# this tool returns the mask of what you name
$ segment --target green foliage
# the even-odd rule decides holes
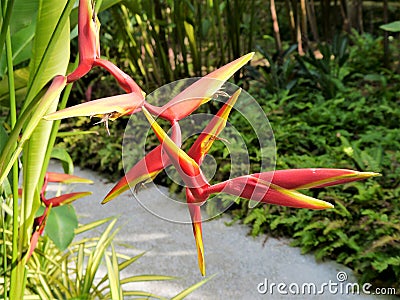
[[[297,55],[296,58],[299,64],[300,68],[299,76],[306,79],[306,83],[312,87],[316,87],[321,90],[326,98],[331,98],[336,96],[336,93],[344,91],[344,87],[343,82],[350,72],[350,70],[346,65],[349,55],[347,51],[348,40],[347,36],[335,35],[331,44],[319,44],[318,49],[323,58],[317,58],[312,50],[309,51],[308,55],[303,56]]]
[[[175,80],[192,76],[200,76],[214,68],[222,65],[233,59],[253,50],[255,37],[260,27],[255,27],[256,15],[260,18],[266,18],[267,11],[256,8],[263,6],[261,2],[240,0],[231,2],[221,1],[193,1],[169,0],[167,1],[126,1],[99,16],[102,22],[104,35],[102,42],[104,52],[116,59],[118,65],[125,66],[127,73],[133,74],[136,80],[141,81],[141,85],[150,91],[161,85]]]
[[[57,143],[57,147],[68,152],[74,162],[78,166],[100,171],[106,177],[112,180],[118,180],[123,174],[122,155],[123,127],[126,122],[118,120],[110,124],[110,137],[107,133],[103,125],[99,125],[93,126],[93,122],[88,118],[82,116],[78,121],[65,123],[61,128],[62,132],[67,132],[72,133],[67,136],[63,136],[61,140]],[[91,133],[85,134],[81,134],[81,130],[90,129]],[[97,152],[97,156],[92,154]]]
[[[65,205],[61,206],[52,208],[49,215],[47,220],[45,229],[46,233],[49,237],[60,250],[65,250],[69,246],[73,239],[75,235],[75,230],[78,225],[78,220],[76,215],[75,210],[72,205]]]
[[[66,251],[62,251],[46,235],[42,238],[26,266],[27,270],[25,297],[35,299],[124,299],[124,297],[149,297],[156,299],[164,299],[166,298],[146,291],[130,290],[125,286],[131,282],[174,280],[174,277],[158,275],[136,275],[128,277],[120,277],[120,273],[128,267],[132,268],[134,263],[144,255],[144,253],[131,257],[118,253],[115,249],[113,239],[118,230],[114,228],[116,220],[109,218],[82,225],[75,229],[77,235],[87,234],[100,226],[107,225],[100,236],[90,234],[90,238],[84,237],[73,242]],[[212,276],[178,293],[174,299],[182,299],[212,278]],[[7,237],[0,242],[0,247],[10,247],[11,231],[4,229],[7,224],[2,224],[0,231],[1,237]],[[107,274],[100,276],[100,266],[105,261],[107,268]],[[0,295],[4,295],[4,284],[0,288]],[[0,282],[4,283],[1,276]],[[5,271],[0,269],[1,274]],[[1,262],[4,257],[0,257]]]
[[[336,207],[328,211],[297,210],[272,206],[259,206],[250,210],[246,201],[232,212],[235,218],[241,218],[245,224],[251,225],[251,235],[266,233],[276,236],[285,235],[293,238],[293,245],[301,247],[304,253],[313,251],[318,259],[331,258],[352,268],[359,275],[362,282],[372,282],[380,286],[398,286],[400,268],[398,254],[400,250],[399,235],[400,155],[400,130],[397,121],[400,117],[398,105],[400,85],[400,76],[389,70],[383,70],[379,63],[368,69],[369,62],[378,60],[381,49],[378,39],[374,39],[368,35],[362,36],[358,35],[352,37],[356,44],[348,48],[349,57],[341,63],[339,59],[320,61],[313,56],[300,58],[318,84],[310,85],[309,79],[300,78],[296,86],[289,92],[285,90],[270,94],[264,91],[257,86],[249,92],[260,101],[268,114],[275,135],[277,146],[277,169],[312,167],[331,167],[380,172],[383,176],[364,183],[351,183],[341,187],[335,187],[306,191],[312,196],[332,202]],[[326,85],[322,83],[326,75],[339,80],[339,84]],[[334,52],[333,46],[324,48],[331,57]],[[343,73],[341,67],[349,71]],[[305,87],[307,92],[301,91]],[[368,65],[362,65],[362,61]]]

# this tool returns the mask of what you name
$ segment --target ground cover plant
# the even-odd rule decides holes
[[[381,172],[383,176],[361,188],[358,184],[349,184],[342,188],[318,191],[312,195],[325,199],[335,199],[336,206],[331,215],[323,213],[317,215],[309,211],[296,211],[271,207],[260,207],[250,211],[244,207],[233,212],[239,218],[243,218],[244,223],[251,224],[253,236],[264,232],[274,236],[283,234],[294,238],[293,245],[300,246],[304,252],[314,252],[318,259],[330,257],[352,268],[363,282],[373,282],[381,286],[398,286],[399,265],[397,260],[399,248],[398,239],[399,149],[399,128],[397,122],[399,115],[399,76],[395,69],[387,69],[376,59],[384,54],[381,38],[374,38],[369,35],[361,36],[355,33],[349,37],[351,45],[344,47],[342,57],[348,57],[339,63],[340,56],[328,62],[330,69],[337,70],[337,75],[330,73],[331,78],[326,76],[328,68],[321,69],[323,61],[317,61],[314,56],[295,58],[302,63],[297,66],[294,56],[282,66],[293,64],[291,76],[298,72],[296,84],[290,86],[290,90],[284,87],[270,94],[263,90],[258,82],[253,85],[254,93],[264,94],[263,104],[273,125],[278,150],[277,167],[282,168],[304,166],[312,162],[318,166],[334,166]],[[273,75],[270,70],[260,69],[261,84]],[[280,73],[279,79],[287,82],[288,74]],[[360,57],[369,57],[365,49],[371,54],[371,58],[360,61]],[[327,84],[317,84],[323,79]]]

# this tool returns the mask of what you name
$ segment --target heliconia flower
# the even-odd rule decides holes
[[[317,188],[330,186],[360,180],[380,175],[372,172],[359,172],[350,170],[336,169],[323,169],[297,169],[273,171],[242,176],[219,183],[209,187],[206,193],[220,193],[222,192],[261,202],[299,208],[320,209],[332,208],[334,206],[327,202],[304,195],[296,191],[298,189]]]
[[[218,112],[213,118],[196,140],[189,150],[188,155],[196,161],[200,165],[208,152],[212,145],[214,140],[218,137],[219,133],[225,128],[228,117],[232,108],[235,104],[241,92],[241,89],[238,89],[226,102]]]
[[[112,63],[100,58],[100,50],[99,35],[100,23],[96,15],[92,0],[79,0],[78,23],[79,64],[76,70],[67,76],[67,84],[79,79],[89,72],[93,66],[99,66],[105,68],[116,79],[119,84],[128,94],[104,98],[73,106],[43,117],[48,120],[56,120],[70,117],[83,116],[98,116],[102,118],[99,123],[104,122],[108,133],[108,120],[114,120],[121,116],[132,114],[139,111],[144,102],[144,98],[145,94],[132,78],[125,73]]]
[[[45,176],[46,178],[45,180],[48,182],[59,183],[63,183],[67,184],[72,183],[87,183],[92,185],[93,181],[88,179],[73,175],[62,173],[50,172],[46,172]]]
[[[205,277],[206,270],[205,268],[204,249],[202,234],[202,220],[200,206],[196,204],[196,201],[193,196],[190,190],[186,187],[186,198],[191,219],[193,232],[196,244],[197,251],[198,257],[198,264],[201,274]]]
[[[166,104],[161,107],[154,106],[146,102],[145,106],[148,111],[154,115],[170,121],[175,120],[179,121],[189,115],[201,105],[209,101],[213,96],[232,75],[249,61],[253,57],[254,53],[252,52],[241,57],[214,71],[203,77],[191,85],[176,96]]]
[[[167,155],[162,153],[162,147],[163,146],[159,145],[151,151],[142,159],[137,163],[119,180],[105,197],[101,203],[104,204],[112,200],[124,192],[128,190],[133,186],[136,191],[140,184],[144,184],[149,182],[153,180],[165,167],[164,163],[169,159]]]
[[[41,216],[35,218],[33,226],[34,230],[31,237],[30,242],[27,259],[30,258],[37,245],[39,238],[43,233],[45,228],[48,217],[52,207],[57,207],[57,206],[69,204],[78,199],[92,194],[92,192],[76,192],[74,193],[64,194],[60,196],[55,197],[48,199],[42,197],[42,201],[45,205],[45,210]],[[56,180],[52,182],[57,182]]]
[[[380,175],[379,173],[369,172],[360,172],[352,170],[344,169],[318,168],[307,168],[305,169],[299,169],[279,170],[273,172],[273,181],[275,184],[287,189],[294,189],[298,190],[300,189],[319,188],[352,182]],[[259,178],[263,179],[263,173],[253,174],[253,175]]]
[[[165,168],[171,164],[168,155],[162,151],[162,145],[158,145],[157,147],[152,150],[142,159],[131,168],[125,175],[112,189],[106,196],[102,202],[104,204],[110,201],[122,193],[126,191],[131,187],[137,187],[142,183],[146,183],[152,180]],[[181,146],[181,133],[180,128],[178,122],[173,122],[172,129],[172,133],[171,138],[175,144],[179,147]]]
[[[128,171],[125,175],[113,188],[106,196],[102,202],[103,205],[115,198],[122,193],[126,191],[131,187],[137,186],[141,183],[145,183],[152,180],[164,169],[171,164],[168,155],[164,152],[162,155],[162,145],[159,145],[150,152],[141,160]],[[227,118],[241,91],[240,89],[232,95],[214,117],[203,131],[189,150],[188,155],[191,157],[200,165],[204,157],[207,153],[215,139],[225,126]],[[177,122],[173,122],[172,129],[172,134],[171,138],[175,144],[179,147],[181,146],[180,134],[180,130]]]
[[[210,148],[212,143],[225,126],[227,118],[234,104],[241,93],[241,89],[240,89],[234,93],[219,111],[199,137],[189,151],[190,155],[187,154],[171,140],[165,132],[152,117],[150,113],[143,107],[143,111],[150,123],[159,140],[169,157],[172,163],[175,167],[188,188],[190,189],[194,197],[200,202],[204,200],[203,190],[208,188],[209,185],[202,172],[199,166]]]
[[[70,83],[76,81],[84,76],[95,66],[99,66],[109,71],[123,89],[128,93],[136,93],[143,96],[145,94],[136,83],[134,80],[112,63],[100,57],[100,43],[99,38],[100,24],[95,11],[92,0],[79,0],[78,23],[78,37],[79,59],[78,67],[71,73],[67,77],[67,82]]]
[[[100,23],[95,12],[92,0],[79,0],[78,21],[78,37],[79,59],[79,64],[76,70],[67,76],[67,82],[69,83],[78,80],[89,72],[93,66],[94,61],[98,58],[100,58],[100,46],[99,37]]]
[[[208,195],[204,197],[203,189],[207,189],[209,185],[203,175],[199,166],[202,162],[204,157],[207,153],[215,139],[225,126],[227,118],[232,108],[240,94],[242,90],[238,89],[229,99],[214,117],[193,145],[187,154],[182,150],[171,140],[157,123],[153,119],[146,109],[143,110],[157,136],[164,147],[165,151],[169,156],[171,161],[180,174],[186,185],[186,197],[191,218],[193,231],[195,239],[198,256],[198,263],[201,274],[205,276],[205,271],[204,248],[202,236],[202,225],[199,201],[204,201]]]
[[[51,206],[47,207],[46,206],[44,213],[39,217],[35,218],[33,227],[34,231],[31,236],[29,248],[27,256],[27,260],[29,260],[37,245],[39,238],[43,233],[45,228],[46,222],[51,209]]]
[[[207,192],[211,194],[216,193],[221,193],[221,192],[260,202],[298,208],[321,209],[331,208],[334,206],[327,202],[307,196],[296,191],[283,188],[269,181],[265,181],[252,175],[245,175],[216,184],[210,187]]]
[[[174,166],[187,187],[190,189],[194,197],[200,202],[204,200],[202,195],[204,189],[208,188],[209,184],[207,181],[198,164],[181,149],[180,149],[160,126],[153,118],[149,112],[143,107],[142,109],[152,128],[163,147],[162,149],[167,153],[169,157],[171,162]]]
[[[136,93],[129,93],[131,94],[126,94],[103,98],[87,102],[63,109],[47,115],[43,118],[46,120],[55,120],[73,117],[84,116],[94,116],[103,118],[100,122],[105,122],[107,131],[108,131],[108,120],[114,120],[121,116],[133,114],[140,110],[144,102],[144,98]]]
[[[86,183],[91,184],[94,182],[88,179],[73,175],[68,174],[51,172],[46,172],[44,182],[40,194],[42,202],[44,203],[46,207],[51,207],[49,206],[56,207],[62,205],[68,204],[78,199],[92,194],[92,192],[77,192],[65,194],[47,199],[45,196],[45,191],[49,182],[56,183],[62,183],[66,184],[75,183]]]
[[[108,119],[113,120],[125,115],[129,115],[137,111],[143,105],[144,99],[139,96],[135,93],[126,94],[108,97],[90,101],[60,110],[45,116],[44,119],[49,120],[56,120],[73,117],[84,116],[101,116],[108,115]]]
[[[202,132],[188,151],[188,155],[196,161],[200,165],[201,165],[205,156],[210,149],[214,141],[218,136],[221,131],[225,128],[228,117],[242,90],[238,89],[226,102]],[[206,272],[205,266],[204,251],[204,247],[202,235],[202,220],[200,206],[196,204],[196,200],[188,187],[186,187],[186,198],[191,219],[198,257],[198,265],[201,273],[204,277]]]
[[[83,183],[92,184],[93,182],[94,181],[88,179],[73,175],[62,173],[50,172],[46,172],[44,181],[41,190],[41,199],[45,198],[44,195],[46,189],[49,182],[56,183],[62,183],[66,184],[75,183]],[[20,188],[19,187],[18,192],[19,197],[23,196],[22,195],[22,189]],[[53,206],[55,206],[54,203]]]
[[[46,206],[50,206],[50,204],[54,207],[66,204],[69,204],[78,199],[92,194],[92,192],[87,191],[89,192],[77,192],[65,194],[51,198],[48,199],[43,196],[41,196],[42,201],[45,205]],[[18,190],[18,196],[22,198],[22,190],[20,187]]]
[[[46,224],[47,219],[52,207],[69,204],[78,199],[92,194],[92,192],[78,192],[65,194],[47,199],[45,196],[45,191],[49,182],[58,183],[94,183],[91,180],[76,176],[68,174],[51,172],[46,172],[43,185],[41,189],[40,196],[42,201],[45,206],[45,210],[41,216],[35,218],[33,228],[34,229],[30,240],[30,244],[27,256],[27,259],[29,259],[37,245],[39,237],[43,234]],[[22,194],[22,188],[17,191]]]
[[[57,207],[57,206],[69,204],[78,199],[92,194],[92,192],[77,192],[73,193],[70,193],[55,197],[47,199],[42,196],[42,201],[45,205],[45,209],[42,215],[34,219],[34,227],[33,225],[34,230],[31,237],[30,242],[27,259],[29,259],[37,245],[39,237],[43,234],[46,224],[46,222],[52,207]]]
[[[119,68],[109,61],[104,59],[99,58],[94,61],[94,65],[102,67],[108,71],[109,71],[112,76],[116,79],[120,86],[124,89],[126,93],[135,93],[140,96],[140,94],[143,98],[146,94],[137,84],[133,79]]]
[[[103,201],[103,204],[113,199],[123,192],[129,189],[129,186],[134,186],[144,181],[153,179],[161,170],[171,164],[167,154],[162,157],[162,145],[159,145],[148,154],[125,175],[114,187],[107,195]],[[188,155],[194,159],[200,166],[204,157],[208,152],[213,142],[225,126],[229,114],[232,108],[240,94],[241,88],[230,97],[218,112],[212,119],[189,150]],[[198,255],[198,263],[201,274],[205,276],[204,247],[202,237],[201,210],[196,200],[189,188],[186,188],[186,196],[192,224]],[[173,125],[172,130],[173,133],[171,139],[175,143],[176,148],[180,148],[181,140],[178,144],[176,140],[181,131],[176,132]]]
[[[91,192],[73,192],[75,193],[71,193],[65,194],[47,199],[42,199],[42,200],[46,207],[47,207],[51,205],[54,207],[58,207],[57,206],[69,204],[80,198],[91,195],[93,193]]]

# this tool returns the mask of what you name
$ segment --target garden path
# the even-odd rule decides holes
[[[248,236],[249,228],[240,224],[225,226],[231,220],[226,216],[203,223],[203,229],[207,275],[217,274],[214,278],[190,295],[187,299],[289,299],[293,297],[288,287],[290,284],[293,289],[306,283],[313,283],[319,288],[332,282],[332,290],[338,282],[337,276],[346,275],[349,279],[336,287],[340,289],[336,294],[330,293],[326,285],[323,299],[378,299],[375,295],[345,295],[339,292],[341,287],[345,288],[347,283],[357,283],[350,269],[331,261],[318,263],[312,255],[302,255],[299,248],[290,247],[288,239],[269,238],[265,243],[265,236],[255,238]],[[73,191],[92,191],[93,195],[79,200],[74,203],[81,224],[112,216],[118,216],[118,223],[121,228],[115,242],[132,246],[128,248],[121,245],[117,247],[118,252],[132,256],[145,252],[147,253],[123,272],[121,277],[143,274],[157,274],[177,276],[179,280],[164,282],[148,282],[131,285],[132,289],[149,291],[169,298],[189,286],[203,279],[198,270],[196,249],[190,225],[170,222],[156,216],[143,208],[130,192],[124,193],[117,199],[105,205],[99,204],[113,185],[93,171],[76,168],[74,174],[94,181],[94,185],[73,185]],[[139,195],[142,202],[146,201],[161,209],[163,215],[187,215],[186,206],[170,209],[166,197],[156,196],[157,186],[140,190]],[[284,283],[288,286],[282,288],[286,295],[280,293],[275,285],[271,296],[271,287],[274,284]],[[49,170],[62,172],[61,167],[52,161]],[[297,295],[295,299],[311,299],[319,296]],[[265,291],[266,281],[270,288],[265,294],[258,293],[258,288]],[[167,195],[167,189],[157,187]],[[380,295],[379,299],[389,299]]]

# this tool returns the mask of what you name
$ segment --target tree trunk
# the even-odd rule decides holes
[[[316,20],[315,9],[314,0],[306,0],[307,9],[308,19],[310,24],[310,28],[315,42],[319,43],[319,37],[317,24]]]
[[[351,24],[350,26],[347,10],[347,1],[345,0],[341,0],[340,3],[340,10],[343,21],[343,30],[350,34],[351,31]]]
[[[361,34],[364,32],[363,25],[363,1],[361,0],[357,0],[356,4],[357,18],[357,25],[358,29]]]
[[[332,38],[332,34],[330,26],[330,0],[321,0],[322,19],[323,37],[324,40],[329,40]]]
[[[299,14],[297,14],[296,31],[297,37],[298,51],[299,55],[303,56],[305,54],[304,52],[302,40],[302,35],[300,23],[300,18]]]
[[[294,15],[292,7],[290,0],[285,0],[286,11],[287,11],[289,21],[290,29],[291,29],[290,31],[293,44],[294,43],[296,43],[296,29]]]
[[[389,48],[389,42],[388,37],[389,39],[389,34],[385,29],[384,34],[384,56],[383,61],[384,59],[384,65],[387,69],[389,66],[389,60],[390,62],[389,55],[390,57]],[[385,0],[383,2],[383,20],[384,24],[387,24],[388,22],[388,2],[389,1]]]
[[[301,17],[299,13],[299,15],[301,27],[301,38],[302,44],[304,49],[307,50],[308,46],[308,34],[307,21],[307,17],[306,0],[300,0],[300,9]]]
[[[346,3],[346,10],[347,16],[349,27],[349,32],[351,32],[351,30],[353,27],[353,22],[354,24],[353,17],[353,7],[351,3],[352,0],[345,1]]]
[[[270,0],[270,9],[273,25],[274,36],[276,44],[276,49],[279,56],[280,57],[282,53],[282,47],[279,29],[279,25],[277,15],[276,13],[275,0]]]

